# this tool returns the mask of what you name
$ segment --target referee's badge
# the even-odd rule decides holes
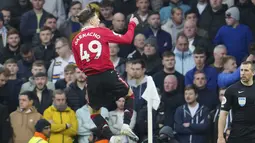
[[[246,103],[246,97],[238,97],[238,102],[241,107],[243,107]]]

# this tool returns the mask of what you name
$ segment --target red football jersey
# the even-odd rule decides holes
[[[76,35],[72,42],[72,49],[75,59],[77,65],[79,69],[81,69],[87,75],[91,75],[101,73],[108,70],[113,69],[114,69],[114,67],[110,59],[110,56],[109,43],[126,44],[131,44],[134,36],[134,30],[136,26],[135,22],[131,22],[128,26],[128,30],[125,35],[123,35],[117,34],[110,30],[106,28],[98,27],[94,28],[90,28],[82,30],[78,35]]]

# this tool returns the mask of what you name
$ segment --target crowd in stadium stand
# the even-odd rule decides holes
[[[244,61],[255,62],[255,46],[254,42],[255,32],[255,0],[1,0],[0,9],[0,143],[98,143],[102,142],[125,143],[134,143],[135,141],[120,133],[120,128],[123,123],[123,119],[125,99],[121,98],[117,100],[115,110],[109,112],[105,107],[100,108],[100,113],[106,120],[114,136],[113,141],[106,140],[104,132],[101,136],[95,136],[91,130],[96,127],[90,116],[92,108],[88,105],[86,87],[86,75],[76,66],[71,45],[72,39],[83,29],[76,16],[81,10],[87,7],[94,8],[100,17],[100,27],[106,27],[118,34],[125,34],[131,13],[140,20],[136,28],[132,44],[129,45],[110,43],[110,58],[116,70],[132,89],[135,97],[135,111],[130,122],[130,126],[139,139],[138,143],[147,142],[147,102],[141,97],[147,86],[147,76],[152,76],[159,93],[161,101],[159,109],[153,111],[153,142],[184,143],[217,143],[219,114],[225,91],[232,84],[240,80],[240,64]],[[232,114],[230,110],[224,132],[226,141],[231,131]]]

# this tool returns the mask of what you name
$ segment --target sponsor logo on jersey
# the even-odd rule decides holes
[[[245,106],[246,102],[246,97],[238,97],[238,102],[241,107]]]

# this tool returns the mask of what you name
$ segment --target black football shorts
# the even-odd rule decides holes
[[[88,94],[89,104],[93,109],[98,110],[102,107],[106,108],[110,111],[116,109],[116,105],[115,100],[116,102],[119,98],[124,97],[128,94],[129,90],[129,86],[128,85],[119,75],[115,70],[110,70],[97,74],[88,76],[87,79],[87,88]]]

